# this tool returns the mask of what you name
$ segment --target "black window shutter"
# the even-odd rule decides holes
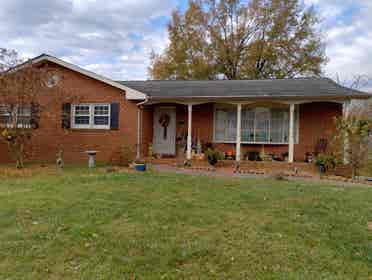
[[[119,128],[119,112],[120,106],[119,108],[119,103],[112,103],[111,105],[110,112],[111,110],[110,121],[110,129],[114,130],[118,130]]]
[[[62,114],[61,118],[62,122],[61,124],[62,128],[66,129],[70,129],[71,127],[71,104],[69,103],[66,103],[62,104]]]
[[[36,103],[31,103],[31,109],[30,124],[32,129],[36,129],[39,128],[40,114],[40,105]]]

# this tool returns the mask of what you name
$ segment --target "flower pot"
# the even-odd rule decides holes
[[[135,164],[135,170],[143,172],[144,171],[146,171],[146,164]]]
[[[319,173],[324,174],[326,172],[326,168],[324,164],[319,164],[318,167]]]

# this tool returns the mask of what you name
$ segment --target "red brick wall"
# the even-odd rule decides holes
[[[153,108],[151,107],[146,106],[142,108],[142,129],[141,150],[141,155],[144,156],[148,156],[149,146],[153,141]]]
[[[29,154],[28,160],[44,162],[55,162],[59,144],[63,146],[65,153],[65,159],[66,163],[73,162],[82,162],[87,161],[87,156],[84,151],[93,149],[99,151],[97,155],[97,160],[103,162],[119,159],[118,153],[123,145],[130,145],[135,148],[137,131],[137,105],[133,102],[125,100],[125,93],[119,89],[110,86],[103,83],[67,69],[54,65],[49,65],[55,69],[63,79],[59,83],[69,95],[73,95],[77,103],[120,103],[119,126],[119,130],[103,130],[71,129],[66,132],[61,126],[61,117],[62,103],[63,98],[55,98],[56,102],[48,109],[44,109],[41,114],[40,125],[39,129],[34,130],[34,135],[32,139],[32,149]],[[7,149],[6,144],[0,141],[0,162],[9,162],[10,158]],[[52,90],[48,89],[43,96],[40,102],[42,105],[49,104],[50,100],[52,94],[57,94]]]
[[[295,160],[302,161],[304,160],[305,154],[307,152],[313,152],[317,143],[320,138],[328,139],[328,143],[331,141],[335,131],[335,118],[342,116],[342,105],[337,103],[327,102],[317,102],[311,103],[304,104],[300,106],[300,117],[299,124],[300,122],[299,144],[295,146]]]

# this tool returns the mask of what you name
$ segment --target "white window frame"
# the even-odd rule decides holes
[[[71,128],[76,129],[102,129],[106,130],[110,129],[111,125],[111,107],[109,103],[81,103],[79,104],[72,104],[71,107]],[[97,106],[107,106],[108,108],[108,116],[107,114],[108,120],[108,124],[106,125],[98,125],[94,124],[94,117],[97,116],[107,116],[105,115],[95,115],[94,112],[94,108]],[[76,108],[79,106],[89,106],[89,124],[75,124]]]
[[[16,116],[19,117],[27,117],[29,122],[29,123],[24,124],[20,123],[17,123],[17,128],[22,128],[26,129],[31,128],[31,120],[32,114],[31,109],[31,105],[27,105],[28,111],[27,110],[25,114],[23,111],[20,112],[18,105],[13,108],[13,112],[9,112],[9,111],[1,113],[0,116],[10,117],[10,120],[12,120],[12,117]],[[13,126],[12,122],[8,123],[0,123],[0,126],[3,127],[9,128],[13,128]],[[4,104],[0,104],[0,107],[8,107],[9,109],[8,105]]]
[[[0,110],[0,116],[10,116],[10,113],[8,109],[8,106],[4,104],[0,104],[1,109],[2,108],[6,108],[4,110]]]
[[[3,117],[10,117],[11,115],[11,114],[8,109],[8,106],[5,104],[0,104],[0,107],[2,107],[6,109],[0,110],[0,116]],[[0,123],[1,127],[11,128],[11,123],[7,122],[5,123]]]
[[[213,116],[213,142],[215,143],[232,144],[236,144],[236,140],[217,140],[216,137],[216,113],[217,109],[229,108],[234,110],[236,112],[237,109],[236,106],[228,104],[216,104],[214,105]],[[268,141],[268,142],[257,141],[253,140],[255,141],[241,141],[241,144],[252,144],[273,145],[288,145],[290,141],[282,142],[272,142]],[[294,135],[295,137],[295,144],[299,144],[299,131],[300,119],[299,106],[296,106],[296,114],[295,119],[296,125],[295,123],[296,130]],[[256,132],[255,134],[256,124],[256,113],[255,111],[254,128],[254,140],[256,137]],[[269,138],[270,140],[271,128],[271,117],[270,118],[270,122],[269,127],[270,125],[269,134]],[[254,109],[258,107],[265,107],[263,106],[259,106],[259,105],[253,108]],[[274,107],[267,107],[270,108],[276,108]],[[270,110],[270,114],[271,116],[271,111]],[[289,112],[289,107],[288,110]],[[289,122],[289,117],[288,120]]]

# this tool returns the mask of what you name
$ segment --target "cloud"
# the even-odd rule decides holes
[[[334,78],[338,75],[344,81],[350,84],[355,76],[362,75],[370,76],[372,80],[372,16],[372,5],[371,1],[358,0],[360,1],[344,0],[305,0],[305,5],[313,5],[321,15],[322,20],[321,29],[325,31],[326,49],[326,53],[329,59],[329,63],[325,66],[324,71],[326,75]],[[372,82],[363,89],[369,91],[372,87]]]
[[[173,9],[178,6],[185,6],[186,0],[33,0],[14,0],[10,1],[2,1],[0,12],[0,46],[18,50],[22,56],[30,58],[43,53],[49,53],[73,63],[117,80],[136,79],[147,79],[147,68],[149,64],[149,57],[152,49],[158,52],[164,49],[168,41],[167,37],[166,24]],[[361,74],[372,76],[372,1],[362,0],[303,0],[305,5],[314,7],[319,13],[322,19],[320,27],[324,32],[327,46],[326,52],[330,62],[324,67],[324,74],[333,78],[337,74],[344,80],[351,80],[353,76]]]
[[[43,53],[48,53],[77,64],[81,66],[119,80],[146,78],[147,69],[151,50],[159,51],[163,49],[167,41],[166,36],[165,20],[177,4],[174,0],[50,0],[13,0],[3,2],[0,12],[0,35],[1,47],[16,49],[24,57],[30,58]]]

